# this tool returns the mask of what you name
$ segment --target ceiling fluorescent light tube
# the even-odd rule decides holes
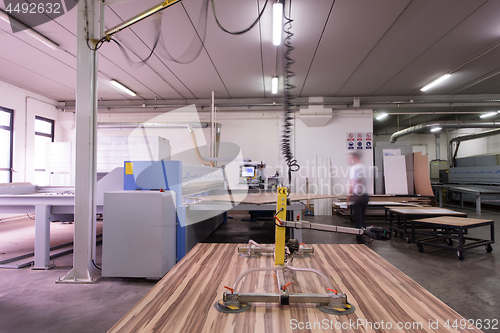
[[[272,77],[271,84],[271,88],[272,94],[277,94],[278,90],[278,77]]]
[[[421,91],[426,91],[428,90],[449,78],[452,75],[450,74],[445,74],[436,80],[427,85],[422,88],[421,87]]]
[[[27,29],[25,30],[24,30],[27,34],[36,39],[47,46],[54,50],[57,50],[59,47],[59,45],[53,42],[44,36],[35,31],[31,29]]]
[[[23,23],[10,16],[6,13],[0,9],[0,19],[1,19],[10,24],[18,29],[23,31],[32,37],[54,50],[59,49],[59,45],[31,28],[27,26]]]
[[[378,120],[384,119],[384,118],[388,116],[388,115],[387,113],[383,113],[379,115],[375,118]]]
[[[273,43],[276,47],[277,46],[281,44],[281,40],[283,24],[283,4],[279,2],[276,2],[273,6]]]
[[[498,114],[497,112],[491,112],[484,114],[479,117],[481,118],[486,118],[494,116]]]
[[[125,92],[132,96],[136,96],[136,93],[131,90],[119,82],[115,80],[110,80],[110,84],[111,82],[112,84],[120,89]]]
[[[443,128],[439,127],[435,127],[430,130],[432,132],[437,132],[441,130]]]

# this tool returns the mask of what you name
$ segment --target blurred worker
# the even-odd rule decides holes
[[[349,195],[346,202],[352,204],[352,210],[353,214],[352,219],[357,228],[365,228],[365,212],[370,198],[366,192],[366,187],[368,171],[368,166],[361,161],[361,157],[359,152],[356,151],[349,154],[348,159],[348,163],[350,166],[350,174]],[[365,244],[363,236],[357,234],[357,244]]]

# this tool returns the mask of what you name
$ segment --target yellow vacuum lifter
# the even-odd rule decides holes
[[[239,247],[238,252],[248,258],[258,256],[264,253],[274,253],[275,263],[274,267],[260,267],[252,268],[242,273],[236,280],[232,288],[226,287],[230,292],[223,292],[223,298],[213,305],[219,312],[228,313],[239,313],[250,309],[249,303],[258,302],[278,303],[282,305],[289,305],[295,303],[316,303],[319,310],[326,313],[338,315],[345,315],[355,312],[355,307],[347,302],[347,296],[335,290],[329,279],[321,272],[315,269],[296,268],[290,265],[293,258],[306,257],[314,250],[301,247],[297,240],[290,239],[287,245],[285,238],[287,228],[305,229],[361,235],[374,239],[385,240],[390,239],[390,232],[384,229],[376,227],[361,228],[363,229],[318,224],[305,221],[286,221],[287,194],[288,190],[284,187],[278,187],[277,208],[275,218],[275,248],[268,248],[250,240],[248,247]],[[278,293],[242,293],[235,291],[238,285],[247,274],[261,271],[272,271],[276,273]],[[291,274],[305,272],[317,274],[324,280],[326,293],[318,294],[290,293],[290,288],[286,289],[291,283],[286,281],[286,273]]]

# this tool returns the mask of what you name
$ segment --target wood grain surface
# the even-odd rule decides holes
[[[233,201],[237,203],[257,204],[276,203],[277,197],[277,193],[250,193],[246,194],[238,193],[231,196],[228,194],[220,195],[216,195],[196,197],[196,199],[203,201],[221,201],[228,202]],[[345,198],[345,196],[335,195],[307,194],[291,193],[289,197],[290,201],[311,200],[317,199],[340,198]]]
[[[441,214],[446,215],[467,216],[467,214],[465,213],[437,207],[390,207],[390,211],[404,215],[437,215]]]
[[[259,258],[242,258],[237,253],[237,244],[198,244],[140,301],[118,322],[108,332],[218,332],[267,332],[271,333],[290,332],[383,332],[392,331],[388,328],[391,324],[394,332],[482,332],[474,327],[462,329],[445,328],[445,322],[465,319],[400,271],[364,245],[345,244],[339,245],[313,245],[315,252],[311,258],[293,260],[292,266],[315,268],[325,273],[336,289],[348,295],[348,301],[356,307],[356,311],[349,315],[339,316],[322,313],[312,304],[283,306],[267,303],[252,304],[251,310],[237,314],[227,314],[216,311],[212,305],[221,298],[226,286],[232,286],[238,275],[249,268],[274,266],[273,256],[263,256]],[[325,285],[316,274],[288,271],[284,278],[291,283],[290,293],[304,292],[325,293]],[[276,279],[272,271],[248,274],[236,290],[240,292],[277,292]],[[408,327],[397,330],[399,323]],[[429,322],[434,326],[429,328]]]
[[[437,217],[421,219],[415,220],[415,222],[423,222],[428,223],[443,224],[453,226],[472,226],[478,224],[489,223],[494,221],[492,220],[480,219],[466,218],[468,219],[454,217],[452,216],[443,216],[441,217]]]
[[[415,190],[415,194],[419,195],[432,196],[434,195],[431,184],[430,177],[428,155],[424,155],[420,152],[415,152],[413,158],[414,182]]]

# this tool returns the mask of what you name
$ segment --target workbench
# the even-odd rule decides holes
[[[251,204],[269,204],[267,203],[275,204],[277,195],[275,191],[262,191],[258,193],[254,193],[245,191],[244,193],[240,193],[236,191],[232,191],[235,193],[230,194],[226,192],[222,195],[210,195],[198,197],[196,198],[202,201],[214,201],[231,203],[231,201],[236,203]],[[335,195],[309,194],[290,193],[288,198],[291,202],[295,201],[314,200],[318,199],[339,198],[345,198],[345,196]]]
[[[481,215],[481,202],[494,202],[498,203],[500,200],[498,199],[483,200],[481,197],[484,196],[500,196],[500,186],[490,185],[470,185],[448,184],[433,184],[432,188],[438,192],[438,201],[439,207],[443,207],[443,192],[445,188],[450,192],[455,192],[459,193],[460,197],[460,204],[463,208],[463,197],[464,193],[473,194],[476,198],[476,212]]]
[[[50,264],[51,255],[50,240],[50,221],[57,221],[65,222],[74,221],[75,201],[74,186],[38,186],[27,183],[12,183],[0,185],[0,213],[19,214],[35,214],[35,236],[33,269],[48,269],[54,266]],[[95,200],[96,208],[96,214],[103,214],[103,192],[119,190],[123,188],[123,168],[116,168],[98,181],[96,187],[96,196]],[[20,266],[12,263],[19,259],[28,258],[31,254],[5,260],[0,263],[0,267],[5,268],[21,268],[27,262]]]
[[[385,208],[386,212],[386,220],[389,224],[390,231],[396,236],[399,231],[401,237],[406,237],[406,241],[410,243],[415,240],[414,233],[408,233],[409,229],[408,220],[433,217],[444,216],[467,217],[466,213],[459,212],[447,209],[435,207],[400,207],[388,206]],[[397,219],[396,223],[392,223],[395,215]]]
[[[308,322],[313,332],[377,332],[390,331],[389,324],[395,332],[409,331],[418,332],[482,332],[473,326],[468,329],[445,329],[444,325],[464,318],[366,246],[357,244],[313,245],[315,253],[309,258],[293,260],[292,266],[314,268],[324,273],[338,291],[347,294],[348,302],[355,306],[356,311],[348,315],[338,316],[321,312],[314,304],[293,304],[285,307],[270,303],[255,303],[244,313],[230,314],[218,312],[214,307],[215,302],[221,299],[226,286],[231,286],[242,272],[252,267],[274,267],[273,255],[256,258],[243,258],[238,255],[238,244],[202,244],[197,245],[124,316],[107,332],[166,332],[170,333],[185,332],[242,332],[303,332]],[[277,292],[275,273],[269,271],[256,273],[246,276],[240,285],[240,292]],[[326,293],[325,284],[315,274],[294,272],[288,288],[293,292]],[[407,326],[398,330],[397,325]]]
[[[29,214],[35,214],[35,236],[33,269],[47,269],[51,267],[50,262],[50,222],[55,220],[66,221],[73,221],[74,207],[74,194],[70,192],[62,192],[56,193],[52,192],[50,193],[38,193],[10,195],[0,195],[0,213]],[[18,258],[13,258],[2,262],[2,266],[9,267],[8,263]],[[99,205],[96,212],[102,214],[102,205]]]
[[[457,256],[460,260],[464,260],[464,250],[481,246],[485,246],[487,253],[492,252],[492,245],[494,242],[494,220],[475,219],[469,218],[465,219],[452,216],[442,216],[431,218],[412,220],[412,235],[423,235],[428,237],[415,240],[419,251],[424,252],[424,245],[426,245],[455,250],[457,251]],[[466,237],[465,233],[470,229],[485,226],[490,226],[490,238],[489,240]],[[419,226],[425,229],[433,229],[431,230],[415,230]],[[454,241],[459,243],[455,246]],[[439,228],[443,231],[438,232]],[[464,244],[467,240],[467,245]]]
[[[372,216],[377,215],[383,215],[386,206],[411,207],[421,207],[421,205],[414,203],[405,202],[389,201],[369,201],[368,204],[365,215],[367,216],[370,215]],[[352,217],[353,215],[353,206],[352,202],[346,203],[348,202],[333,202],[333,206],[336,211],[343,215],[348,215]]]

